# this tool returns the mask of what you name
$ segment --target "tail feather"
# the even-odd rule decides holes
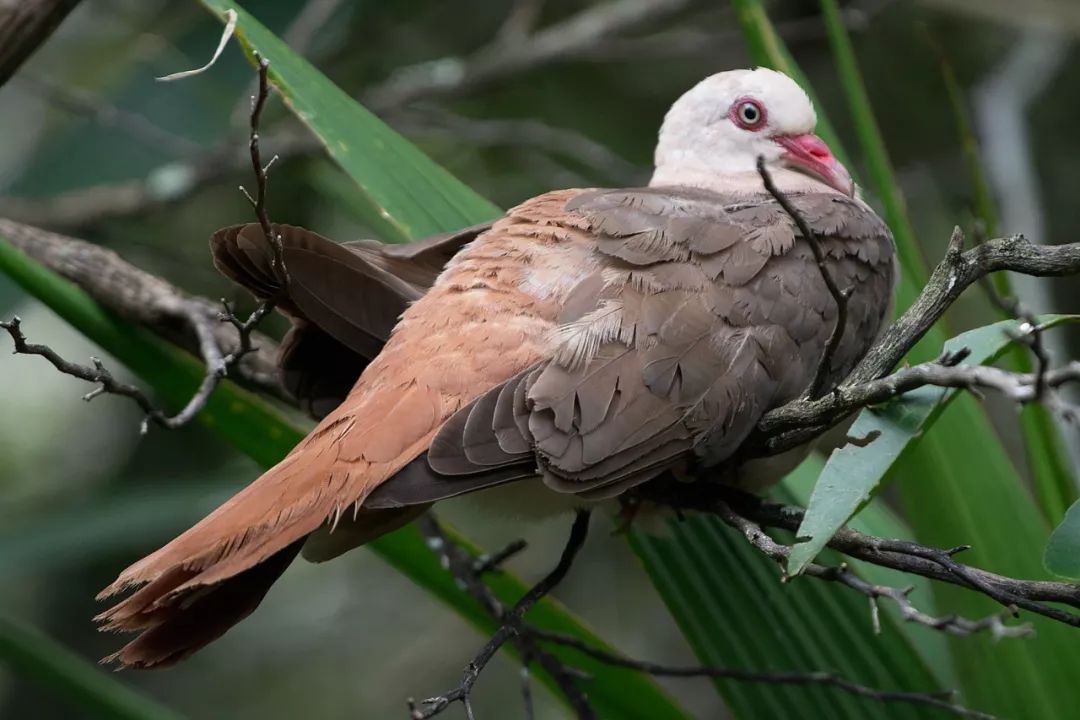
[[[140,635],[117,652],[103,659],[102,663],[115,663],[128,668],[162,668],[178,662],[224,634],[227,630],[254,611],[274,583],[298,554],[302,543],[296,542],[275,554],[267,560],[217,585],[187,594],[181,603],[174,601],[164,605],[137,603],[130,605],[121,613],[110,611],[104,614],[109,621],[107,628],[121,630],[142,630]],[[151,596],[156,582],[148,585],[118,607],[122,607],[141,594],[147,593],[141,600]]]
[[[98,617],[106,630],[142,631],[142,635],[111,658],[125,666],[150,667],[174,662],[206,644],[251,612],[309,535],[359,505],[371,490],[425,449],[440,412],[438,395],[415,385],[368,399],[359,385],[355,398],[331,414],[285,459],[176,539],[129,567],[98,598],[104,598],[132,588],[138,589]],[[353,534],[361,541],[380,531],[380,527],[358,527]],[[358,525],[382,525],[386,514],[374,513]]]

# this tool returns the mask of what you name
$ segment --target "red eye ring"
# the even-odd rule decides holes
[[[746,130],[755,131],[763,127],[767,121],[767,111],[759,101],[751,97],[740,97],[731,106],[728,114],[733,123]]]

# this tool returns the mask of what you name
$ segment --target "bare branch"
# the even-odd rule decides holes
[[[876,630],[876,602],[880,599],[890,600],[898,606],[905,621],[919,624],[954,635],[969,635],[985,631],[990,633],[996,639],[1004,637],[1023,637],[1031,634],[1031,626],[1023,625],[1010,627],[1003,624],[999,614],[978,620],[970,620],[957,616],[933,617],[916,609],[909,598],[910,590],[870,584],[860,578],[845,567],[827,567],[812,563],[803,570],[805,575],[839,583],[866,596],[872,603]],[[788,560],[791,548],[777,542],[762,530],[761,526],[736,512],[725,501],[717,500],[711,510],[727,524],[742,533],[753,546],[764,554],[782,565]]]
[[[79,4],[79,0],[1,0],[0,5],[0,86],[7,82],[29,56],[33,54],[50,36],[68,14]]]
[[[235,348],[237,340],[234,330],[219,322],[220,306],[204,298],[192,296],[161,278],[133,266],[111,250],[90,243],[0,218],[0,237],[39,263],[76,284],[101,305],[124,319],[146,327],[169,341],[198,356],[210,367],[220,367],[222,356]],[[275,359],[276,343],[267,336],[252,331],[250,338],[256,350],[243,356],[235,371],[241,381],[282,397]]]
[[[190,422],[205,406],[214,390],[228,369],[251,349],[249,333],[255,322],[237,323],[240,333],[240,349],[222,358],[219,367],[209,366],[198,389],[186,405],[176,415],[170,416],[155,406],[138,387],[117,381],[98,358],[91,358],[92,367],[69,362],[48,346],[29,343],[22,331],[20,318],[16,317],[8,322],[0,321],[0,327],[8,332],[13,341],[15,354],[37,355],[46,358],[59,372],[94,383],[100,383],[99,387],[82,396],[84,400],[89,401],[103,394],[119,395],[132,399],[145,414],[140,430],[145,435],[151,422],[165,429],[176,429]]]
[[[252,167],[256,180],[256,195],[253,199],[241,185],[241,189],[251,203],[264,236],[273,245],[274,268],[283,277],[288,277],[284,261],[282,243],[280,235],[273,231],[266,209],[266,196],[268,177],[267,172],[271,164],[275,162],[276,156],[264,165],[262,161],[259,139],[259,127],[262,112],[269,94],[268,70],[270,62],[256,53],[254,54],[258,70],[258,81],[257,92],[252,98],[250,121],[249,150]]]
[[[881,402],[924,385],[972,388],[982,386],[1000,390],[1019,402],[1031,401],[1037,396],[1031,383],[1039,376],[1011,375],[996,369],[971,366],[949,367],[947,363],[930,363],[899,371],[891,376],[885,376],[923,336],[966,289],[981,278],[993,272],[1007,270],[1035,276],[1056,276],[1080,273],[1080,243],[1051,246],[1035,245],[1021,235],[989,240],[966,251],[963,247],[963,234],[957,229],[953,234],[945,257],[934,270],[928,283],[910,308],[886,330],[847,379],[830,394],[817,400],[799,399],[765,414],[745,447],[743,457],[781,452],[809,441],[848,414],[865,406]],[[1075,370],[1069,366],[1055,371],[1047,370],[1041,374],[1047,384],[1075,381]],[[1071,413],[1071,409],[1058,405],[1059,412]]]
[[[939,549],[912,542],[871,536],[843,527],[827,543],[828,547],[852,558],[883,567],[966,588],[995,600],[1010,614],[1016,614],[1017,609],[1026,610],[1074,627],[1080,627],[1080,615],[1045,604],[1058,603],[1080,609],[1080,585],[1066,582],[1015,579],[966,565],[956,560],[955,556],[968,547]],[[767,502],[715,483],[693,483],[665,482],[641,491],[642,498],[674,507],[712,513],[742,532],[755,547],[774,560],[785,561],[790,548],[775,542],[760,529],[766,527],[797,532],[804,516],[802,509]],[[913,621],[933,627],[937,623],[945,626],[937,628],[956,634],[985,631],[1000,635],[1002,629],[990,618],[972,621],[934,623],[913,617]],[[806,571],[811,576],[852,586],[850,573],[840,577],[834,568]],[[899,600],[888,593],[877,593],[893,602]],[[1023,634],[1013,627],[1004,634]],[[852,587],[869,596],[868,588]]]
[[[609,0],[603,3],[589,6],[571,17],[508,43],[499,39],[466,58],[449,57],[400,69],[385,82],[364,94],[365,105],[380,111],[401,106],[422,98],[429,99],[461,94],[520,73],[533,70],[558,62],[570,61],[587,53],[592,45],[598,41],[671,16],[689,6],[692,0]]]
[[[590,515],[588,511],[578,510],[567,543],[555,568],[535,585],[511,608],[497,615],[502,625],[466,667],[461,684],[444,695],[427,699],[418,704],[410,698],[408,702],[411,720],[425,720],[439,715],[456,701],[465,705],[467,716],[471,717],[470,695],[473,687],[486,665],[506,642],[521,639],[524,615],[559,584],[569,571],[587,536]],[[500,606],[477,576],[471,561],[457,567],[456,578],[465,578],[467,592],[479,594],[489,609]],[[568,696],[579,718],[595,718],[594,714],[584,697],[571,682],[572,692]],[[429,520],[425,531],[430,541],[433,536],[440,552],[446,552],[449,541]],[[565,670],[560,665],[560,675],[568,677]],[[561,680],[559,686],[566,688]]]

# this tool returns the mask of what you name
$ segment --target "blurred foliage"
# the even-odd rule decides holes
[[[258,469],[199,427],[137,438],[137,418],[118,399],[76,403],[83,388],[27,358],[2,359],[0,447],[7,461],[0,471],[0,568],[10,589],[0,601],[0,611],[31,621],[84,658],[100,657],[117,641],[92,631],[93,595],[120,568],[182,529]],[[151,176],[166,179],[193,156],[217,147],[241,147],[250,71],[239,52],[229,51],[213,72],[184,83],[156,84],[152,77],[203,64],[221,27],[194,3],[135,0],[87,0],[45,49],[0,94],[0,124],[21,142],[0,144],[0,194],[33,198]],[[750,64],[734,12],[723,4],[697,2],[662,24],[633,32],[634,40],[408,109],[385,109],[382,116],[476,192],[502,207],[554,187],[637,183],[647,171],[656,129],[672,99],[707,73]],[[407,581],[362,553],[354,553],[328,567],[294,566],[253,617],[188,663],[168,673],[127,675],[122,679],[184,714],[196,717],[403,717],[403,698],[451,686],[482,639]],[[925,258],[936,259],[953,223],[970,224],[977,201],[948,106],[951,100],[926,37],[937,38],[955,69],[961,95],[985,80],[1016,41],[1017,30],[999,16],[995,24],[950,10],[964,4],[879,2],[848,3],[841,8]],[[466,56],[493,39],[514,3],[383,3],[355,0],[344,2],[303,53],[343,89],[359,98],[416,63]],[[901,507],[919,538],[947,545],[973,540],[968,530],[985,522],[982,564],[996,571],[1035,574],[1047,527],[1009,466],[1027,467],[1014,412],[1000,406],[991,415],[1003,448],[980,454],[982,439],[958,428],[945,445],[971,448],[958,464],[975,479],[1008,472],[1012,490],[978,494],[910,468]],[[241,172],[150,212],[86,225],[79,233],[198,293],[238,296],[207,263],[205,239],[215,228],[250,217],[236,184],[249,178]],[[689,647],[624,544],[596,533],[559,597],[591,621],[601,635],[635,656],[686,663],[705,638],[691,636]],[[1007,709],[1012,717],[1050,717],[1054,702],[1044,680],[1068,684],[1076,669],[1043,643],[1015,648],[954,641],[967,699]],[[1080,178],[1072,157],[1080,111],[1080,64],[1067,61],[1054,84],[1054,102],[1034,105],[1031,119],[1048,243],[1071,239],[1080,228],[1074,197]],[[302,224],[341,240],[375,233],[355,211],[359,196],[324,157],[304,155],[274,168],[270,201],[274,221]],[[769,13],[850,152],[856,135],[815,1],[785,0],[769,4]],[[48,87],[78,88],[104,104],[140,115],[203,150],[141,137],[128,128],[66,107]],[[602,165],[477,121],[525,120],[574,131],[608,149],[618,161]],[[93,351],[0,277],[0,314],[21,313],[29,333],[75,357]],[[0,717],[71,717],[71,708],[43,688],[0,678]],[[513,664],[503,661],[481,680],[475,703],[478,717],[503,717],[520,702]],[[492,548],[523,533],[519,523],[484,518],[465,501],[452,503],[447,515]],[[511,567],[530,578],[544,572],[563,536],[558,522],[524,529],[532,548]],[[765,565],[733,543],[729,556],[703,558],[721,595],[728,577],[746,574],[766,580]],[[697,717],[722,717],[727,709],[706,682],[673,681],[669,686]],[[304,3],[260,0],[249,7],[273,31],[285,35]],[[977,293],[971,291],[949,316],[957,331],[997,319]],[[592,4],[583,0],[548,0],[538,21],[545,26]],[[794,597],[776,584],[767,588],[774,613],[761,621],[776,630]],[[1075,283],[1054,282],[1055,306],[1064,312],[1080,308]],[[969,600],[947,589],[936,601],[942,611],[969,607]],[[268,111],[268,125],[281,130],[297,123],[278,104]],[[765,709],[728,698],[741,717],[769,717]],[[938,642],[923,628],[901,629],[914,646]],[[539,696],[538,717],[562,717],[559,707]],[[1023,673],[1004,673],[1004,655],[1022,655]],[[454,132],[446,116],[464,120],[470,132]],[[742,656],[750,665],[762,651],[749,645]],[[931,673],[947,680],[952,657]],[[865,168],[864,151],[854,154],[854,168]],[[958,523],[957,510],[971,506],[971,516]],[[804,652],[791,662],[822,660]],[[1041,530],[1016,534],[1014,523]]]

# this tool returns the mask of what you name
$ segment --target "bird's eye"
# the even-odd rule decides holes
[[[738,101],[733,105],[731,113],[732,118],[740,127],[750,130],[755,130],[761,127],[764,123],[766,114],[764,109],[757,101],[749,99],[743,99]]]

